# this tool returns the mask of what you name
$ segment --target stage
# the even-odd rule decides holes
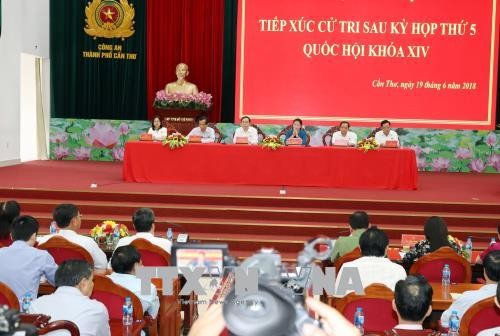
[[[34,161],[0,168],[0,200],[17,199],[21,204],[23,213],[35,215],[42,225],[41,232],[47,232],[52,210],[58,203],[71,202],[78,205],[83,216],[82,227],[85,231],[104,219],[112,219],[132,228],[131,215],[138,207],[152,207],[156,213],[158,234],[163,234],[167,227],[172,226],[175,232],[188,231],[193,239],[210,242],[217,241],[228,241],[233,252],[240,256],[247,255],[262,246],[273,246],[291,258],[299,251],[304,241],[313,235],[324,234],[333,237],[347,234],[347,219],[349,214],[356,210],[366,210],[370,215],[372,223],[384,228],[387,232],[393,245],[397,245],[402,233],[421,233],[425,219],[433,215],[443,216],[448,222],[450,233],[463,239],[470,235],[474,237],[474,248],[481,248],[486,246],[490,238],[496,235],[496,226],[500,221],[500,179],[498,174],[446,173],[421,172],[418,177],[419,181],[418,190],[376,190],[309,187],[191,184],[169,184],[127,183],[122,180],[122,163],[85,161]]]

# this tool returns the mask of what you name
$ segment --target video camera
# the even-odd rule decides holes
[[[17,332],[23,332],[23,335],[30,336],[34,336],[38,335],[36,327],[31,325],[21,324],[20,319],[21,314],[16,310],[10,309],[5,305],[0,307],[0,336],[8,336],[13,335]]]
[[[298,274],[291,278],[288,272],[284,271],[280,254],[274,250],[263,250],[242,262],[240,266],[245,269],[254,268],[259,269],[258,286],[258,292],[237,296],[233,287],[225,299],[225,303],[223,307],[223,315],[230,334],[236,336],[297,336],[302,335],[302,328],[304,324],[309,323],[320,327],[319,322],[308,315],[304,305],[304,293],[310,285],[309,281],[309,275],[315,260],[325,260],[331,256],[332,248],[332,243],[330,239],[325,237],[320,237],[308,242],[298,256],[297,260]]]

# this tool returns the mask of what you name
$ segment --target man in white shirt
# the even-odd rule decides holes
[[[38,249],[33,247],[36,242],[36,236],[38,231],[39,225],[35,218],[28,216],[20,216],[13,221],[11,234],[14,241],[10,246],[0,249],[0,281],[6,284],[9,288],[13,290],[20,302],[28,292],[34,300],[38,295],[38,291],[41,277],[43,274],[51,284],[54,284],[54,279],[57,266],[52,256],[46,251]]]
[[[91,267],[87,262],[80,260],[67,260],[58,267],[55,277],[55,284],[57,288],[53,294],[43,296],[32,302],[29,312],[33,314],[44,314],[51,317],[50,321],[61,320],[68,320],[73,322],[78,326],[81,336],[110,336],[109,317],[106,307],[100,302],[90,298],[94,286],[93,279],[93,271]],[[50,333],[52,335],[70,335],[65,331]]]
[[[258,143],[258,134],[257,130],[253,127],[250,126],[251,122],[251,119],[247,116],[243,116],[240,121],[240,126],[242,127],[237,128],[234,134],[233,141],[235,144],[238,142],[238,138],[242,139],[246,138],[248,140],[248,144],[253,145],[257,145]]]
[[[137,267],[142,266],[141,257],[139,253],[134,246],[129,245],[117,248],[112,256],[111,263],[113,273],[108,276],[113,280],[113,282],[131,291],[140,299],[144,313],[148,313],[151,317],[156,318],[160,305],[156,287],[152,283],[151,285],[149,294],[142,294],[141,287],[141,279],[135,276]]]
[[[499,326],[484,330],[478,333],[477,336],[493,336],[500,335],[500,324],[499,322]],[[494,301],[497,307],[500,308],[500,281],[497,285],[496,298],[495,296]]]
[[[406,272],[404,268],[385,257],[389,242],[388,238],[385,232],[379,229],[375,226],[372,226],[361,235],[359,241],[362,257],[356,260],[350,262],[344,263],[337,275],[336,280],[335,288],[338,288],[339,282],[342,278],[343,268],[352,267],[357,268],[359,273],[362,284],[364,288],[374,283],[378,283],[383,284],[394,291],[395,286],[398,281],[406,278]]]
[[[382,130],[378,131],[375,135],[375,142],[381,146],[385,146],[385,144],[387,140],[396,141],[398,142],[398,148],[400,146],[398,135],[395,131],[391,130],[391,125],[390,121],[386,120],[381,121],[381,126]]]
[[[81,227],[81,215],[77,207],[72,204],[60,204],[53,210],[53,218],[60,229],[58,233],[40,237],[38,241],[40,245],[44,243],[55,235],[61,236],[69,241],[82,247],[88,251],[92,257],[94,262],[94,267],[98,269],[107,269],[107,259],[105,254],[91,237],[81,235],[78,233]]]
[[[477,290],[466,291],[459,296],[446,311],[444,311],[441,317],[441,325],[447,328],[452,311],[456,311],[460,320],[467,310],[474,304],[484,299],[495,296],[500,278],[500,251],[492,251],[483,259],[484,275],[486,282],[486,284]]]
[[[338,144],[340,142],[339,141],[347,143],[348,146],[356,146],[357,142],[357,135],[353,132],[349,131],[350,127],[350,123],[347,121],[342,121],[339,126],[340,130],[333,133],[332,138],[332,145]]]
[[[188,143],[191,136],[196,136],[201,137],[201,142],[204,143],[211,143],[215,142],[215,132],[213,128],[209,127],[208,126],[208,118],[205,116],[200,116],[198,119],[198,127],[193,128],[187,136],[188,141]]]
[[[146,239],[153,244],[158,246],[165,250],[169,255],[171,252],[171,247],[172,243],[168,240],[163,238],[155,237],[155,216],[153,211],[149,208],[141,208],[136,211],[133,216],[132,219],[136,233],[135,235],[121,238],[116,245],[115,250],[119,247],[129,245],[131,244],[131,242],[138,238]]]
[[[394,295],[394,299],[392,303],[393,309],[397,314],[398,318],[398,324],[385,334],[388,335],[399,335],[398,330],[411,330],[413,335],[426,335],[424,336],[434,335],[433,330],[424,330],[422,324],[425,318],[429,316],[432,312],[431,301],[432,303],[433,289],[423,276],[414,276],[410,275],[405,280],[401,280],[396,283]],[[436,335],[440,335],[440,333],[435,332]]]

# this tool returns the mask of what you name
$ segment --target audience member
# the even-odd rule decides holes
[[[499,326],[484,330],[478,333],[477,336],[495,336],[500,335],[500,322],[499,324],[498,322]],[[497,285],[496,295],[494,299],[494,301],[497,307],[500,308],[500,281]]]
[[[141,280],[135,275],[138,267],[142,266],[141,257],[139,253],[134,246],[129,245],[127,246],[123,246],[116,249],[111,259],[111,265],[114,272],[108,276],[113,280],[114,283],[118,284],[134,293],[140,300],[145,314],[147,311],[147,313],[154,318],[157,316],[160,305],[156,287],[151,283],[150,295],[141,294]]]
[[[359,238],[366,230],[369,227],[370,221],[369,217],[367,213],[363,211],[356,211],[349,216],[350,235],[346,237],[339,237],[335,242],[332,254],[332,260],[333,262],[340,257],[350,252],[359,246]]]
[[[36,236],[38,231],[39,225],[36,219],[30,216],[21,216],[14,219],[12,230],[12,235],[14,242],[8,247],[0,248],[0,282],[4,283],[13,290],[20,302],[25,295],[29,292],[33,299],[37,297],[41,277],[43,274],[51,284],[54,284],[54,278],[57,266],[52,256],[46,251],[40,250],[33,247],[36,242]]]
[[[247,139],[247,143],[251,145],[255,145],[258,144],[258,132],[255,128],[250,126],[251,124],[251,119],[247,116],[243,116],[240,121],[240,127],[236,129],[236,130],[233,137],[233,143],[238,143],[238,138],[243,139]]]
[[[43,296],[32,302],[30,309],[30,313],[35,314],[44,314],[51,317],[51,321],[60,320],[68,320],[73,322],[78,326],[81,336],[106,336],[110,335],[109,319],[107,308],[102,303],[90,298],[94,286],[93,279],[93,271],[91,265],[84,261],[80,260],[66,260],[58,268],[55,275],[55,284],[57,288],[53,294]]]
[[[432,330],[424,330],[422,324],[424,319],[430,315],[432,311],[431,301],[432,303],[433,289],[423,276],[408,276],[405,280],[401,280],[396,283],[393,304],[393,310],[397,313],[399,324],[390,330],[386,331],[385,335],[396,336],[440,335],[440,333]]]
[[[94,262],[94,267],[100,269],[107,269],[107,259],[105,253],[101,250],[97,244],[92,238],[78,234],[81,227],[81,215],[77,207],[72,204],[60,204],[53,210],[53,218],[56,222],[60,230],[58,233],[44,236],[39,238],[39,244],[42,244],[51,238],[56,235],[63,237],[69,241],[82,247],[88,251],[92,257]]]
[[[5,246],[9,246],[12,242],[11,235],[12,223],[15,218],[20,215],[20,206],[18,202],[14,200],[10,200],[2,203],[0,203],[0,247]]]
[[[196,136],[201,138],[201,143],[211,143],[215,142],[215,133],[214,129],[208,126],[208,117],[204,116],[200,116],[197,120],[198,124],[198,127],[193,128],[187,136],[189,142],[192,136]]]
[[[168,240],[163,238],[155,237],[155,216],[153,211],[149,208],[141,208],[136,211],[133,216],[132,219],[133,224],[137,234],[130,236],[121,238],[117,243],[116,248],[123,246],[128,245],[133,241],[138,238],[145,239],[156,245],[160,247],[170,254],[171,248],[172,243]]]
[[[492,251],[483,259],[484,271],[484,276],[486,280],[486,284],[477,290],[466,291],[459,296],[446,311],[444,311],[441,317],[441,325],[448,328],[448,322],[452,311],[457,311],[459,318],[462,318],[463,314],[475,303],[482,300],[495,295],[500,277],[500,251]]]
[[[411,264],[417,259],[440,248],[445,246],[453,248],[458,254],[462,254],[463,252],[458,242],[455,238],[448,234],[447,224],[441,217],[433,216],[428,219],[425,224],[424,227],[425,240],[420,241],[405,254],[402,260],[404,264]]]
[[[398,281],[406,278],[406,271],[402,266],[392,262],[385,257],[389,242],[388,238],[385,232],[375,227],[371,227],[362,234],[359,241],[362,257],[356,260],[350,262],[344,263],[336,278],[335,288],[338,288],[339,282],[342,277],[343,270],[348,267],[353,267],[358,269],[362,284],[364,288],[374,283],[378,283],[383,284],[394,291],[395,286]]]
[[[492,244],[484,251],[477,257],[476,262],[477,263],[481,264],[486,256],[488,254],[492,251],[495,251],[500,250],[500,224],[498,224],[497,227],[498,237],[499,241]]]

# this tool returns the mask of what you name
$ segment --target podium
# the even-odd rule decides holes
[[[205,111],[201,110],[193,109],[164,109],[156,108],[156,113],[160,118],[164,127],[166,127],[169,134],[175,131],[177,131],[186,136],[196,125],[196,118],[201,115],[205,114]]]

